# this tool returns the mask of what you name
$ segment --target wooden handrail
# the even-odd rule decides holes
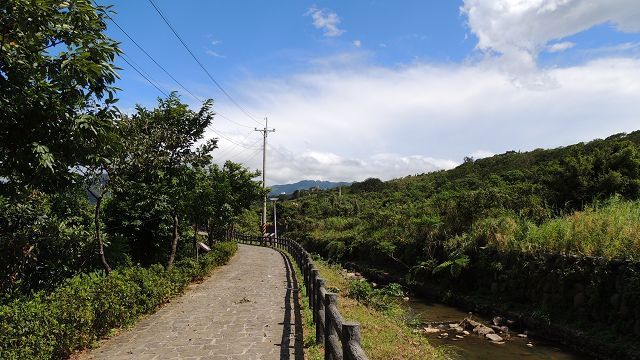
[[[307,292],[316,330],[316,342],[324,346],[324,360],[369,360],[361,345],[361,335],[359,323],[355,322],[345,321],[338,308],[338,295],[327,291],[325,280],[320,277],[319,271],[315,266],[309,253],[298,242],[285,238],[277,238],[273,237],[263,238],[259,236],[255,237],[243,234],[232,233],[232,238],[238,242],[251,245],[268,246],[288,252],[293,258],[301,272]]]

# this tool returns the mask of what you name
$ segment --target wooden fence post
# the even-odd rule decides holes
[[[324,301],[325,315],[325,322],[324,351],[324,360],[337,360],[333,353],[334,349],[333,350],[332,342],[339,341],[335,327],[336,327],[336,323],[332,315],[330,310],[331,306],[337,306],[337,302],[338,296],[334,293],[326,293]]]
[[[313,312],[313,318],[314,322],[317,322],[317,306],[316,302],[318,290],[316,280],[319,276],[319,270],[314,267],[316,266],[313,266],[311,272],[311,276],[310,281],[311,285],[310,300],[310,306]]]
[[[343,358],[345,360],[359,360],[366,359],[366,356],[362,350],[360,342],[361,342],[360,324],[356,322],[344,322],[342,325],[342,336],[341,340],[342,344]]]
[[[316,280],[316,299],[317,309],[314,309],[314,313],[317,314],[315,322],[316,332],[316,344],[324,344],[324,339],[326,319],[326,314],[324,304],[325,280],[319,277]]]

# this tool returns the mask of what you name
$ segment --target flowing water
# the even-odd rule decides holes
[[[451,336],[443,338],[439,338],[437,333],[427,335],[434,346],[444,346],[459,359],[489,359],[496,360],[519,359],[528,359],[535,360],[542,359],[565,360],[590,359],[590,357],[572,351],[566,347],[546,340],[533,337],[522,338],[516,337],[517,333],[513,333],[510,339],[501,344],[494,343],[478,335],[473,334],[467,335],[461,340],[452,335],[455,331],[448,331]],[[407,304],[412,314],[424,323],[459,323],[465,318],[471,315],[456,308],[437,303],[431,303],[421,299],[411,299]],[[489,323],[487,319],[474,314],[471,318],[485,324]]]

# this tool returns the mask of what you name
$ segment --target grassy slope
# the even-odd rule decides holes
[[[359,322],[361,326],[363,347],[370,359],[408,360],[441,359],[446,357],[442,351],[433,347],[423,335],[412,333],[412,328],[403,322],[403,314],[395,313],[386,313],[367,307],[355,300],[345,296],[347,285],[347,280],[342,274],[339,267],[332,266],[317,260],[316,265],[319,269],[321,275],[326,281],[328,287],[334,287],[340,289],[338,303],[340,312],[346,320]],[[313,355],[309,359],[322,359]]]

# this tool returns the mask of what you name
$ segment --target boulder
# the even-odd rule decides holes
[[[489,326],[497,333],[501,332],[502,330],[500,326],[493,325]]]
[[[468,330],[472,330],[477,327],[479,326],[483,326],[482,324],[478,322],[468,318],[465,318],[461,324],[462,327]]]
[[[423,328],[424,333],[428,334],[439,333],[441,331],[440,329],[428,326]]]
[[[473,331],[474,333],[484,336],[488,334],[494,334],[495,332],[494,330],[489,327],[482,325],[480,325],[473,329]]]
[[[491,341],[496,342],[502,342],[504,339],[498,335],[497,334],[490,333],[485,335],[485,337]]]

